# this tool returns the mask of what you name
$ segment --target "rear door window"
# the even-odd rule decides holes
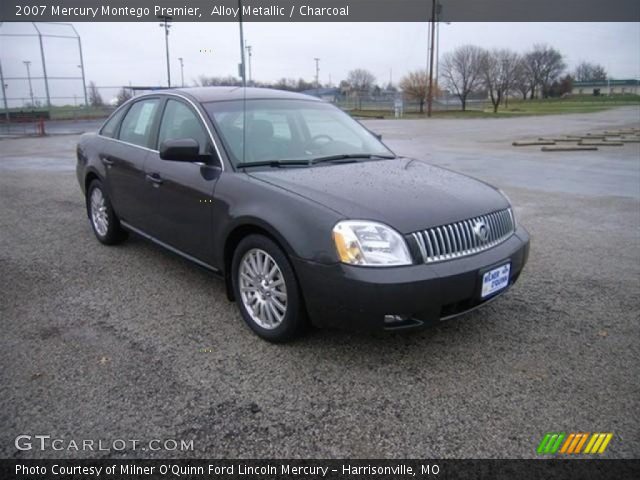
[[[120,130],[119,139],[125,142],[144,147],[149,147],[151,136],[153,123],[160,102],[159,99],[150,99],[148,100],[142,100],[132,105],[123,120]]]

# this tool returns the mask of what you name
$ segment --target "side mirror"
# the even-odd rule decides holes
[[[189,138],[183,139],[173,139],[163,142],[160,146],[159,155],[161,159],[171,161],[191,162],[198,161],[200,148],[198,143],[196,140]]]

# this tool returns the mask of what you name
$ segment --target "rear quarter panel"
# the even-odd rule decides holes
[[[82,192],[86,195],[86,179],[90,172],[98,176],[103,181],[105,177],[105,167],[99,160],[99,152],[104,146],[104,141],[100,136],[95,133],[86,133],[81,136],[76,147],[76,154],[77,158],[76,173]]]

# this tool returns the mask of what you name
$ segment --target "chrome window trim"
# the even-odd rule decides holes
[[[152,152],[159,153],[157,150],[151,149],[150,148],[135,144],[118,139],[104,136],[102,135],[98,135],[102,138],[120,143],[126,145]]]
[[[120,140],[115,138],[105,136],[101,134],[101,131],[104,126],[115,113],[129,104],[143,99],[146,97],[153,97],[172,96],[177,97],[189,103],[196,112],[205,128],[214,147],[220,163],[222,171],[226,170],[225,165],[218,146],[206,120],[197,106],[192,100],[185,96],[174,92],[160,92],[156,93],[144,94],[133,98],[118,108],[107,118],[98,131],[98,136],[124,144],[140,148],[152,152],[159,153],[159,150],[152,149]]]
[[[512,210],[508,208],[487,214],[444,225],[435,226],[409,234],[413,239],[418,248],[421,261],[426,264],[431,264],[468,256],[488,250],[506,241],[515,234],[516,227]],[[484,222],[489,228],[489,238],[485,241],[481,241],[474,232],[473,225],[479,221]]]

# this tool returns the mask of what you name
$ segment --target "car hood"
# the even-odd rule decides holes
[[[462,220],[510,207],[507,201],[495,188],[475,179],[413,159],[399,158],[400,159],[319,165],[313,168],[285,168],[250,172],[251,176],[305,197],[337,212],[349,219],[364,219],[382,222],[405,234],[430,227]]]

